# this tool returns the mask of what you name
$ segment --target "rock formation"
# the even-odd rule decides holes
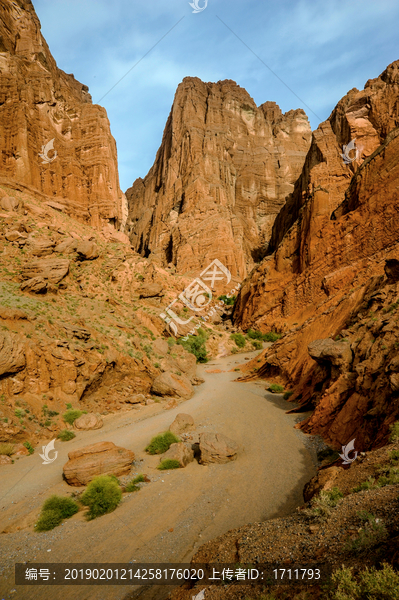
[[[151,255],[162,264],[174,263],[179,272],[203,269],[217,257],[235,275],[242,278],[264,255],[269,243],[273,222],[301,171],[311,138],[310,126],[303,110],[292,110],[284,115],[275,103],[267,102],[258,107],[246,91],[230,80],[207,84],[196,78],[188,77],[179,85],[155,163],[145,178],[136,180],[127,193],[129,212],[126,232],[135,250],[147,257]]]
[[[388,301],[396,303],[395,267],[399,254],[399,61],[390,65],[379,78],[368,81],[363,91],[352,90],[340,101],[327,121],[315,131],[302,173],[295,186],[294,194],[275,221],[270,250],[274,253],[266,257],[243,284],[234,313],[235,323],[245,329],[252,327],[263,331],[274,329],[288,333],[265,354],[259,373],[267,377],[280,377],[284,383],[294,386],[296,399],[309,408],[317,406],[315,414],[305,426],[307,431],[322,433],[337,447],[356,436],[363,445],[382,444],[388,433],[388,426],[398,412],[390,399],[395,392],[392,387],[386,389],[387,395],[371,381],[389,365],[396,351],[392,342],[381,344],[390,349],[383,351],[371,345],[377,337],[382,340],[395,324],[391,316]],[[350,339],[350,348],[332,348],[332,342],[339,333],[346,342],[346,330],[351,326],[358,328],[374,305],[374,293],[382,302],[378,316],[370,315],[371,320],[381,321],[381,327],[373,326],[374,335],[366,336],[366,341]],[[358,159],[346,164],[342,157],[342,145],[356,138],[359,150]],[[380,419],[364,422],[365,415],[378,414]],[[322,339],[326,353],[323,360],[323,349],[313,343]]]
[[[63,468],[63,473],[65,478],[69,485],[76,486],[81,486],[86,485],[95,477],[99,475],[111,475],[120,476],[127,475],[130,471],[135,456],[132,451],[117,446],[111,442],[99,442],[68,453],[68,461]]]
[[[0,177],[9,183],[13,182],[21,189],[21,185],[43,192],[43,199],[50,200],[52,196],[69,214],[98,228],[108,224],[119,226],[126,217],[125,198],[119,188],[116,145],[111,133],[105,109],[92,103],[88,88],[77,81],[72,74],[67,74],[58,68],[40,31],[40,23],[30,0],[21,0],[17,2],[7,0],[0,5]],[[46,153],[51,162],[40,158],[43,149],[52,139],[54,148]]]

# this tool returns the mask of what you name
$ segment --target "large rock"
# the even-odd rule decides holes
[[[27,251],[35,256],[40,257],[46,256],[52,254],[55,246],[55,242],[48,238],[36,238],[29,235],[25,248],[26,246]]]
[[[74,427],[79,430],[86,430],[99,429],[103,427],[103,422],[102,418],[98,415],[93,413],[88,413],[82,415],[74,421]]]
[[[12,460],[9,456],[5,455],[0,455],[0,465],[3,465],[12,464]]]
[[[116,144],[111,134],[106,112],[103,107],[93,104],[87,87],[76,80],[73,74],[68,74],[58,68],[40,31],[40,23],[31,1],[15,2],[0,2],[0,46],[1,60],[0,83],[0,124],[3,158],[2,167],[7,178],[33,187],[43,202],[48,201],[48,206],[59,206],[69,215],[99,229],[110,222],[118,228],[125,217],[126,209],[126,200],[119,187]],[[50,164],[38,156],[43,154],[43,147],[54,138],[54,149],[47,154]]]
[[[158,376],[154,381],[151,390],[152,393],[161,396],[177,396],[186,399],[191,398],[194,392],[191,384],[187,377],[168,372],[165,372]]]
[[[352,353],[350,345],[348,342],[336,341],[330,338],[325,339],[321,339],[311,342],[308,346],[308,350],[309,354],[314,360],[320,364],[330,363],[335,366],[341,368],[345,367],[352,362]]]
[[[163,286],[159,284],[155,283],[149,283],[151,284],[146,284],[141,286],[138,290],[139,298],[149,298],[158,297],[163,295]]]
[[[99,256],[99,251],[97,246],[95,242],[91,241],[83,240],[77,244],[76,248],[76,252],[77,252],[81,260],[93,260]]]
[[[184,413],[179,413],[175,418],[172,424],[170,425],[169,430],[177,436],[183,433],[194,431],[195,427],[194,420],[192,416]]]
[[[16,373],[25,367],[26,361],[23,340],[20,336],[12,332],[4,331],[0,331],[0,376],[13,373]]]
[[[34,293],[46,293],[48,284],[46,280],[42,277],[38,276],[39,277],[34,277],[22,283],[20,287],[21,291],[25,292]]]
[[[64,476],[69,485],[76,486],[87,485],[95,476],[103,474],[121,476],[128,474],[135,457],[134,452],[117,446],[111,442],[100,442],[68,453],[69,461],[64,465],[63,470]]]
[[[49,258],[45,259],[35,259],[26,264],[21,270],[21,277],[25,280],[37,277],[40,277],[54,284],[58,283],[68,274],[70,263],[69,259],[57,258]]]
[[[330,490],[334,486],[338,476],[342,469],[336,466],[332,466],[324,469],[319,470],[316,476],[315,476],[308,482],[306,484],[303,491],[304,500],[307,502],[314,496],[322,491]]]
[[[201,456],[200,460],[201,464],[218,463],[223,464],[236,459],[238,450],[239,449],[238,444],[223,434],[215,433],[201,433],[199,444]]]
[[[180,272],[194,271],[199,273],[216,257],[236,276],[244,277],[258,259],[264,255],[275,218],[290,193],[303,165],[311,140],[311,129],[305,113],[300,109],[283,114],[277,105],[269,101],[259,107],[245,90],[230,80],[213,83],[204,83],[197,78],[187,77],[178,87],[155,163],[143,181],[140,177],[126,193],[129,209],[126,231],[130,238],[133,248],[144,256],[150,255],[165,265],[173,263]]]
[[[1,198],[0,205],[3,210],[10,211],[17,211],[20,206],[21,206],[21,203],[17,198],[6,195]]]
[[[191,447],[191,445],[183,442],[179,442],[171,445],[167,452],[163,454],[160,460],[161,462],[166,459],[177,460],[182,468],[194,460],[194,452]]]
[[[58,253],[66,254],[70,254],[76,251],[77,246],[79,242],[75,239],[71,237],[63,240],[55,246],[54,251]]]

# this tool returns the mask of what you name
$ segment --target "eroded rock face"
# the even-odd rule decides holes
[[[26,362],[24,348],[23,338],[20,336],[11,332],[5,331],[0,331],[0,376],[13,373],[16,373],[25,367]]]
[[[256,260],[263,256],[269,241],[274,220],[300,173],[311,140],[311,129],[305,114],[301,109],[282,114],[276,103],[268,102],[258,107],[246,91],[231,80],[205,84],[197,78],[188,77],[179,85],[156,160],[145,179],[138,179],[126,193],[129,205],[129,213],[126,231],[135,250],[145,256],[150,255],[165,265],[173,263],[179,271],[202,270],[217,257],[234,275],[245,276]]]
[[[295,392],[291,399],[316,410],[301,426],[306,432],[321,435],[337,449],[354,438],[360,449],[369,449],[387,442],[390,424],[397,418],[397,409],[391,398],[396,386],[395,346],[397,287],[397,268],[399,253],[399,114],[399,61],[389,66],[379,78],[369,81],[363,91],[352,90],[339,103],[329,119],[318,128],[293,196],[295,201],[283,209],[275,223],[273,243],[276,248],[243,284],[234,313],[234,322],[244,328],[286,331],[286,335],[263,353],[258,374],[267,378],[276,376]],[[363,145],[360,165],[343,163],[341,143],[348,143],[351,137]]]
[[[95,476],[105,474],[119,476],[125,475],[129,473],[135,456],[132,451],[117,446],[111,442],[99,442],[68,453],[69,461],[64,465],[63,470],[64,476],[69,485],[76,486],[80,486],[88,484]]]
[[[0,176],[29,185],[58,201],[58,205],[69,214],[98,228],[110,223],[112,226],[123,221],[125,211],[125,198],[119,188],[116,145],[111,133],[105,109],[93,104],[87,87],[78,82],[72,74],[67,74],[58,68],[40,31],[40,24],[31,2],[6,2],[0,3],[0,149]],[[54,138],[54,150],[48,151],[48,157],[52,159],[56,150],[57,157],[49,163],[39,157],[43,147]],[[13,202],[5,201],[4,210],[14,210],[19,207]]]

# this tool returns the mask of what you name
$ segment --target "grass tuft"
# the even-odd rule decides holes
[[[167,451],[172,444],[180,442],[180,439],[171,432],[167,431],[167,432],[158,435],[153,438],[150,443],[145,449],[148,453],[153,455],[156,454],[162,454]]]
[[[158,465],[157,469],[160,470],[166,470],[177,469],[181,467],[181,466],[178,460],[172,459],[165,459]]]
[[[65,429],[63,430],[62,430],[58,433],[57,438],[64,442],[69,441],[76,437],[76,434],[72,431]]]
[[[92,480],[81,497],[81,502],[85,505],[89,507],[88,516],[88,520],[91,520],[97,517],[115,510],[122,498],[122,492],[119,486],[116,477],[108,475],[100,475]]]
[[[13,454],[14,450],[14,444],[10,443],[0,443],[0,455],[3,455],[10,456]]]

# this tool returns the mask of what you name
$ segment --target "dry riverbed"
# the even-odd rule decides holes
[[[12,465],[1,466],[0,531],[8,528],[12,532],[0,534],[1,598],[20,600],[79,600],[122,599],[132,587],[124,586],[23,587],[14,585],[14,563],[19,562],[108,562],[112,563],[157,562],[188,562],[200,545],[233,528],[287,514],[303,502],[302,491],[304,485],[316,472],[314,456],[304,444],[304,436],[293,428],[296,415],[288,415],[276,397],[265,390],[265,382],[233,382],[239,374],[233,370],[250,354],[220,358],[198,368],[199,374],[206,381],[196,389],[195,396],[172,410],[163,410],[162,403],[106,417],[103,429],[79,433],[71,442],[56,442],[57,460],[48,465],[43,465],[37,449],[32,456],[21,458]],[[136,457],[132,473],[146,473],[151,480],[138,492],[125,495],[119,507],[111,514],[86,522],[81,512],[50,532],[36,533],[33,527],[45,499],[52,494],[68,495],[73,491],[62,479],[62,467],[70,450],[101,441],[109,441],[134,451]],[[195,461],[183,469],[162,472],[155,470],[160,457],[146,455],[144,449],[153,435],[166,430],[180,411],[193,415],[197,432],[221,432],[240,444],[238,460],[224,465],[201,466]]]

